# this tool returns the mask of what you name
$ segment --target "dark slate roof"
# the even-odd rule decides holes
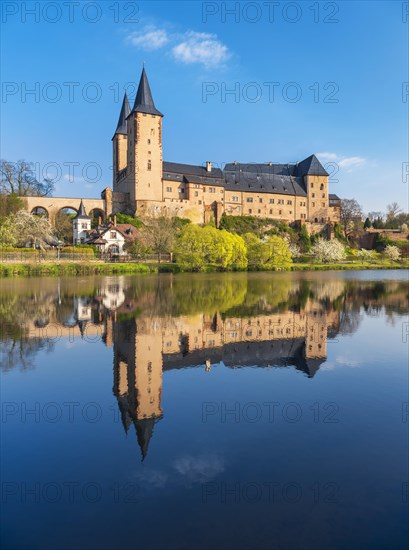
[[[174,174],[178,174],[184,176],[197,176],[204,177],[209,179],[216,178],[223,178],[223,173],[221,169],[217,168],[212,168],[211,172],[207,172],[205,166],[201,166],[184,164],[164,161],[163,164],[163,176],[165,180],[167,173]]]
[[[81,200],[78,212],[76,216],[72,219],[90,219],[90,217],[86,215],[85,207],[84,207],[82,199]]]
[[[241,164],[236,162],[226,164],[223,171],[219,168],[214,168],[208,173],[205,166],[190,165],[170,162],[163,162],[163,176],[165,180],[193,183],[199,183],[217,186],[223,186],[226,190],[289,195],[307,196],[304,180],[304,175],[328,175],[314,154],[301,162],[289,164],[265,163],[255,163]]]
[[[330,202],[332,200],[342,200],[335,194],[329,194],[329,198]]]
[[[314,154],[309,157],[301,162],[297,163],[297,175],[301,176],[310,175],[327,176],[329,175],[317,158]]]
[[[120,113],[116,130],[114,135],[121,134],[127,134],[127,120],[126,120],[129,115],[131,111],[128,99],[126,93],[125,93]]]
[[[161,112],[156,109],[153,99],[145,69],[143,68],[136,96],[135,101],[132,112],[138,112],[155,115],[164,116]]]
[[[233,172],[225,172],[225,189],[233,191],[262,192],[289,195],[307,196],[302,177],[287,176],[283,175],[263,173],[231,171]]]

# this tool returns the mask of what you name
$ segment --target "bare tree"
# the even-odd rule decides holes
[[[402,211],[402,209],[397,202],[393,202],[393,203],[387,205],[387,222],[390,222],[394,220]]]
[[[358,202],[354,199],[342,199],[341,202],[340,221],[345,234],[348,237],[359,226],[362,221],[363,214],[362,209]]]
[[[51,196],[54,191],[54,184],[51,179],[45,178],[43,182],[39,182],[35,177],[32,163],[27,162],[24,160],[20,160],[15,163],[1,159],[0,164],[0,192],[7,195],[28,196]]]
[[[175,220],[174,216],[161,214],[162,215],[151,215],[144,219],[144,226],[142,230],[143,238],[145,245],[152,249],[158,257],[158,263],[160,263],[162,254],[169,253],[171,252],[175,244],[176,235]]]

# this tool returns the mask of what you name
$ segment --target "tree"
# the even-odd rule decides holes
[[[25,207],[24,200],[19,197],[15,194],[9,194],[9,195],[0,192],[0,223],[11,214],[14,214]]]
[[[4,219],[0,226],[0,246],[14,246],[17,242],[14,225],[13,215],[11,215]]]
[[[54,233],[58,240],[63,241],[67,243],[72,243],[73,237],[72,217],[67,213],[63,211],[59,211],[55,217],[54,224]]]
[[[44,178],[43,182],[39,182],[35,177],[32,163],[27,162],[24,160],[20,160],[15,163],[1,159],[0,164],[0,192],[7,195],[26,196],[51,196],[54,191],[54,182],[50,179]]]
[[[342,199],[341,201],[340,218],[341,224],[344,232],[347,237],[354,231],[357,229],[362,220],[362,209],[358,202],[354,199]]]
[[[161,215],[159,216],[153,216],[149,217],[144,220],[144,226],[142,230],[143,235],[143,239],[147,247],[152,249],[158,258],[158,263],[160,263],[162,254],[168,253],[172,252],[175,242],[176,237],[175,226],[175,218],[169,215]]]
[[[308,252],[311,248],[311,240],[307,228],[305,224],[302,224],[300,229],[299,240],[304,252]]]
[[[365,220],[364,225],[364,229],[367,229],[371,227],[372,225],[372,224],[368,216]]]
[[[384,216],[382,212],[378,211],[373,211],[368,213],[368,218],[370,221],[374,229],[382,229],[384,226]]]
[[[200,271],[205,266],[207,258],[206,257],[208,245],[205,241],[202,227],[188,224],[183,230],[179,237],[176,249],[176,254],[177,260],[182,266],[195,271]]]
[[[24,210],[20,210],[15,216],[13,221],[17,243],[23,246],[30,241],[34,249],[38,247],[43,249],[53,238],[52,236],[50,223],[47,218],[40,216],[36,216],[29,213]]]
[[[361,249],[357,251],[357,256],[362,262],[366,261],[367,262],[372,262],[375,258],[377,253],[373,250]]]
[[[343,260],[345,257],[345,249],[343,245],[336,239],[329,241],[319,238],[314,244],[312,248],[312,254],[314,258],[321,262],[335,262]]]
[[[251,233],[247,233],[242,235],[247,247],[248,266],[258,269],[278,269],[287,268],[291,265],[292,261],[291,255],[287,241],[280,237],[275,235],[270,236],[266,241],[262,241],[255,235]]]
[[[399,260],[401,255],[400,251],[398,247],[393,245],[387,245],[384,251],[385,256],[389,259],[395,261]]]

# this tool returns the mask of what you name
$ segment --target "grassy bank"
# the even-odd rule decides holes
[[[91,275],[96,274],[137,274],[161,272],[164,273],[179,273],[189,271],[176,264],[148,264],[92,262],[78,262],[53,263],[49,262],[45,263],[8,263],[0,264],[0,277],[37,276]],[[409,260],[399,261],[400,262],[389,261],[375,262],[377,263],[355,261],[351,262],[329,264],[315,263],[293,263],[287,271],[314,271],[347,270],[402,269],[409,269]],[[206,272],[215,272],[219,271],[218,267],[209,265],[203,270]]]
[[[112,274],[135,274],[156,272],[158,267],[144,264],[109,263],[99,262],[92,263],[78,262],[72,262],[70,263],[32,263],[10,264],[0,264],[0,277],[31,276],[52,276],[75,275]]]

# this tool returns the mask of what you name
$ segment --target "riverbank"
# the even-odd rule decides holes
[[[101,274],[141,274],[162,272],[163,273],[179,273],[189,271],[176,264],[158,264],[113,263],[101,262],[92,262],[76,261],[78,262],[42,263],[4,263],[0,265],[0,277],[17,277],[50,276],[86,275]],[[397,261],[386,261],[374,263],[357,261],[331,264],[313,263],[294,263],[285,271],[310,271],[355,270],[398,269],[409,269],[409,260]],[[205,272],[218,272],[218,268],[210,265],[206,267]]]

